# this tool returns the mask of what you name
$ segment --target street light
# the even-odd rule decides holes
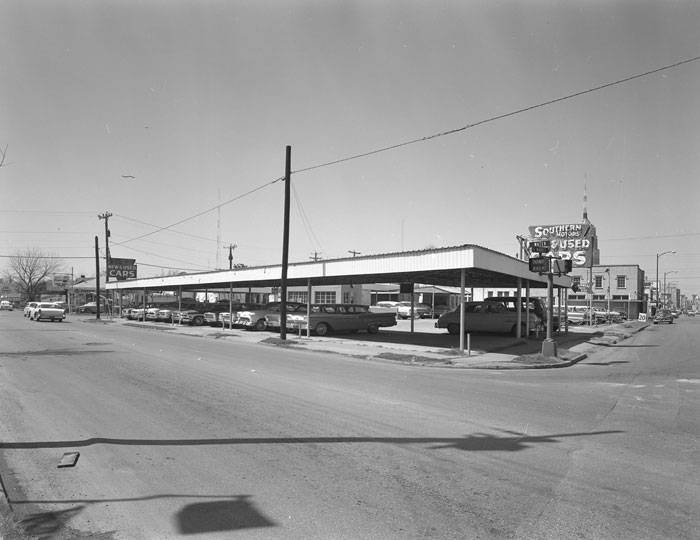
[[[611,316],[610,314],[611,308],[610,301],[611,303],[610,294],[610,269],[606,268],[604,272],[608,274],[607,279],[607,316],[608,322],[611,322]]]
[[[663,292],[664,304],[666,301],[666,295],[667,297],[666,288],[666,276],[669,274],[673,273],[677,273],[677,271],[666,271],[668,272],[664,272],[664,285]]]
[[[664,255],[670,253],[674,254],[677,252],[674,250],[670,251],[666,251],[661,253],[656,253],[656,289],[657,293],[656,298],[656,307],[658,311],[659,305],[659,284],[660,286],[659,277],[659,258]]]

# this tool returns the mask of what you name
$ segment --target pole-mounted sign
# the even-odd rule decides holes
[[[528,262],[530,271],[540,273],[538,274],[550,273],[550,269],[551,257],[540,256],[540,257],[530,258]]]

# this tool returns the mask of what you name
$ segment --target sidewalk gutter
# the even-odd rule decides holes
[[[645,329],[650,324],[633,322],[594,329],[598,335],[585,342],[570,348],[559,346],[557,357],[545,357],[540,354],[521,354],[517,349],[531,343],[526,339],[513,340],[486,350],[472,350],[470,355],[462,354],[456,349],[439,349],[411,344],[366,342],[330,337],[303,337],[289,336],[285,341],[271,334],[264,337],[261,333],[238,329],[230,330],[205,326],[196,327],[112,319],[126,326],[165,331],[177,332],[186,335],[217,339],[236,339],[252,344],[281,347],[318,353],[335,354],[356,358],[396,363],[404,365],[470,369],[541,369],[569,367],[584,359],[599,346],[609,347]]]

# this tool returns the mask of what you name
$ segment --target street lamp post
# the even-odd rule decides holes
[[[607,316],[608,322],[611,322],[611,314],[610,316],[611,308],[610,287],[610,269],[606,267],[605,272],[607,275]]]
[[[656,293],[657,291],[656,298],[656,309],[659,310],[659,288],[660,284],[659,279],[659,258],[666,254],[670,253],[675,254],[676,252],[675,250],[671,250],[656,254]]]

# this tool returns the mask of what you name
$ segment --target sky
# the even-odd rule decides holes
[[[5,0],[0,4],[0,101],[0,270],[16,252],[31,248],[61,259],[62,271],[94,276],[94,236],[104,256],[104,221],[97,216],[109,212],[111,257],[137,259],[139,278],[228,267],[228,245],[235,245],[233,262],[255,266],[282,262],[285,146],[292,146],[290,262],[347,257],[353,251],[368,255],[475,243],[514,256],[518,251],[517,235],[527,235],[529,225],[580,223],[586,191],[588,216],[597,229],[601,264],[637,264],[654,280],[659,252],[659,270],[685,294],[700,294],[700,1],[686,1],[355,1]],[[680,63],[685,63],[597,90],[600,86]]]

